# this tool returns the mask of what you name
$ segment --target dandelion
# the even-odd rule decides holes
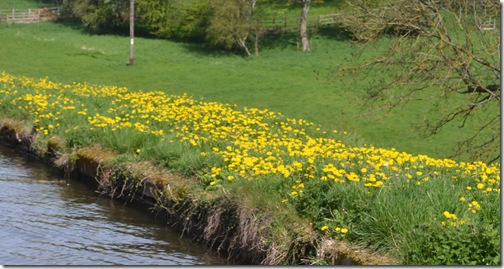
[[[325,231],[328,230],[329,227],[327,226],[323,226],[321,229],[321,231]]]
[[[137,150],[136,148],[136,152],[138,155],[141,151],[142,150],[138,148]]]
[[[341,231],[341,233],[345,234],[348,233],[348,229],[346,228],[342,228]]]
[[[450,214],[451,215],[448,211],[444,211],[443,214],[446,218],[450,218]]]

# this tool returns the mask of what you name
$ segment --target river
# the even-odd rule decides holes
[[[97,194],[91,187],[76,179],[64,177],[45,165],[0,144],[0,264],[7,265],[226,265],[231,264],[224,258],[215,256],[206,248],[195,243],[187,238],[181,238],[179,234],[167,225],[150,214],[128,204]]]

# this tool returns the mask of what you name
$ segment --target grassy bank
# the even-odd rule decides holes
[[[160,91],[141,91],[115,86],[104,86],[82,83],[60,83],[45,79],[25,78],[2,73],[0,80],[0,117],[25,121],[40,134],[34,144],[43,155],[50,141],[60,141],[60,158],[70,166],[79,148],[98,145],[116,152],[115,163],[141,163],[147,161],[191,180],[194,187],[207,196],[227,197],[244,215],[228,215],[223,211],[218,213],[232,223],[244,218],[252,233],[268,234],[273,243],[278,244],[275,263],[325,263],[324,256],[317,257],[315,252],[305,251],[301,256],[293,250],[291,241],[301,245],[309,238],[317,237],[316,249],[321,253],[328,244],[331,253],[339,242],[351,243],[364,249],[385,252],[403,264],[500,264],[500,164],[469,163],[412,154],[401,151],[367,146],[355,146],[356,139],[343,130],[332,129],[303,119],[289,117],[266,109],[197,100],[187,95],[170,95]],[[249,245],[247,250],[255,250],[263,245]],[[254,226],[254,220],[262,225]]]
[[[394,148],[414,154],[424,154],[438,158],[449,156],[454,143],[468,135],[452,124],[434,137],[426,139],[420,137],[422,130],[417,126],[426,117],[436,117],[439,112],[432,109],[435,105],[422,103],[409,105],[401,108],[391,115],[387,115],[386,111],[368,111],[363,105],[364,88],[373,80],[356,80],[351,76],[335,77],[333,71],[340,64],[354,64],[363,60],[355,55],[361,49],[344,39],[337,31],[329,29],[320,30],[312,40],[312,52],[302,53],[296,49],[297,38],[293,35],[283,35],[270,37],[262,42],[260,57],[244,58],[203,45],[142,38],[135,38],[135,66],[127,66],[129,54],[129,38],[125,36],[91,35],[72,25],[43,23],[41,24],[0,26],[3,56],[0,60],[0,67],[11,74],[38,77],[48,76],[51,80],[67,83],[87,81],[100,84],[124,86],[130,89],[160,90],[169,94],[181,95],[186,93],[198,100],[202,99],[277,111],[293,118],[301,118],[324,126],[331,129],[345,130],[362,139],[358,145],[366,144],[389,149]],[[384,48],[389,41],[384,39],[363,52],[362,58],[368,58]],[[473,128],[468,122],[465,128]],[[459,161],[468,161],[462,156]],[[281,42],[272,43],[273,39]]]

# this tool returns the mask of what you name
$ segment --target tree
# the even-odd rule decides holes
[[[228,49],[237,47],[245,51],[248,57],[251,55],[250,51],[247,45],[247,41],[253,28],[253,23],[252,18],[254,14],[254,9],[256,4],[256,0],[211,0],[209,2],[212,13],[209,19],[209,24],[206,30],[206,34],[207,39],[214,44],[223,46]]]
[[[457,143],[450,158],[469,152],[472,160],[495,161],[500,158],[500,35],[499,29],[500,7],[499,2],[492,0],[460,0],[454,1],[444,0],[387,0],[375,1],[355,0],[346,2],[346,15],[342,16],[341,23],[359,42],[368,43],[384,35],[391,35],[397,37],[385,53],[361,65],[341,68],[340,71],[347,72],[358,70],[371,72],[364,75],[377,78],[368,90],[367,100],[369,104],[387,105],[390,110],[411,102],[441,100],[446,103],[439,110],[441,117],[427,120],[423,124],[426,136],[437,135],[446,125],[456,123],[468,135]],[[467,127],[470,120],[474,128]],[[383,77],[383,73],[391,77]]]
[[[209,4],[207,0],[137,0],[137,12],[142,21],[144,26],[150,33],[163,38],[179,38],[203,40],[205,36],[205,30],[208,24],[210,13]]]
[[[129,18],[129,0],[68,0],[68,5],[73,15],[80,19],[85,26],[97,31],[113,30],[122,29],[127,29]]]

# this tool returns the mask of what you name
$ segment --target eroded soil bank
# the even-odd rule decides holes
[[[393,258],[368,251],[343,242],[319,238],[307,222],[288,215],[273,215],[269,212],[248,206],[246,202],[247,196],[246,189],[238,195],[225,189],[219,191],[209,192],[203,190],[196,180],[179,176],[148,162],[120,162],[116,160],[117,154],[98,145],[94,146],[69,150],[63,148],[62,138],[52,137],[45,144],[40,142],[34,129],[21,122],[4,119],[0,125],[0,142],[38,159],[49,165],[56,167],[85,181],[105,195],[142,205],[148,210],[153,210],[160,218],[183,234],[203,243],[236,263],[258,265],[318,264],[349,265],[385,265],[398,264]],[[280,225],[278,219],[289,220],[290,226]]]

